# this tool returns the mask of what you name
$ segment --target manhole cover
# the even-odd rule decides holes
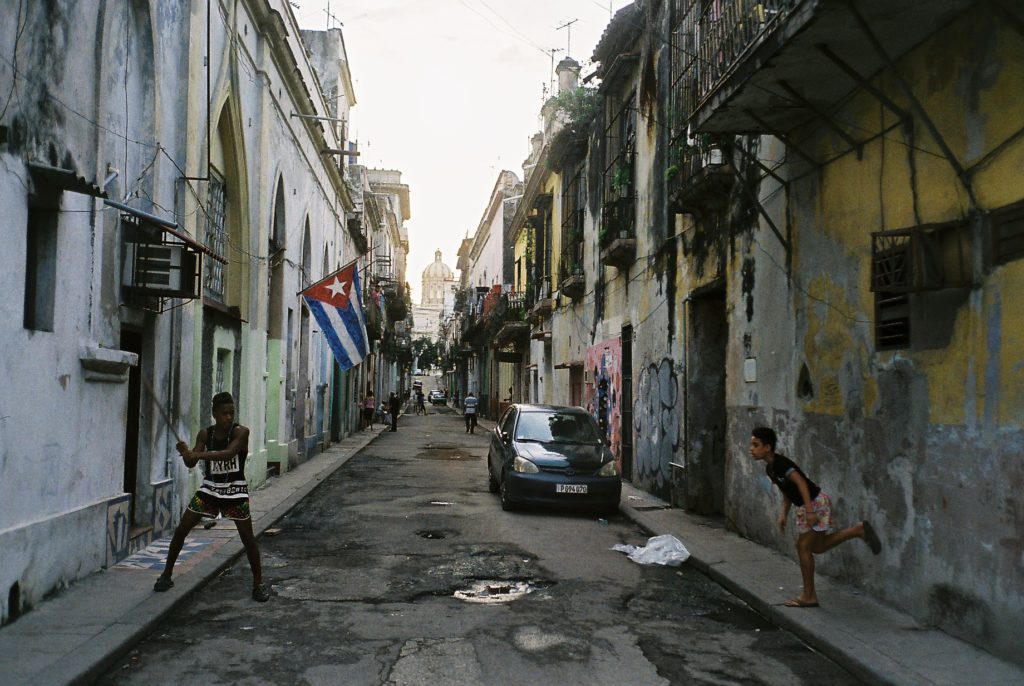
[[[416,532],[418,536],[427,539],[441,539],[445,538],[445,534],[443,532],[435,530],[423,530]]]
[[[478,581],[467,589],[454,591],[454,597],[468,602],[481,603],[500,603],[509,602],[520,598],[533,591],[536,588],[527,582],[519,581],[515,582],[505,581]]]

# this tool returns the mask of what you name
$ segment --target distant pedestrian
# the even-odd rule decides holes
[[[466,426],[466,432],[473,434],[477,425],[477,408],[478,402],[473,392],[469,391],[464,401],[464,414]]]
[[[806,476],[798,466],[785,456],[775,452],[777,438],[775,432],[767,427],[757,427],[752,430],[750,453],[754,460],[766,462],[765,471],[771,481],[781,489],[783,496],[783,507],[777,523],[781,531],[785,531],[791,504],[796,504],[796,524],[799,534],[796,543],[803,583],[802,594],[785,602],[787,607],[810,608],[819,606],[814,579],[814,555],[821,554],[846,541],[855,538],[862,538],[876,556],[881,551],[881,543],[871,524],[865,521],[839,531],[831,532],[832,517],[831,500],[828,494]]]
[[[370,428],[372,431],[374,423],[374,418],[376,407],[376,400],[372,390],[367,393],[362,402],[363,429]]]
[[[259,602],[266,602],[271,595],[262,582],[260,554],[252,526],[246,478],[244,471],[248,448],[249,428],[234,422],[235,406],[231,393],[223,392],[215,395],[212,400],[212,413],[216,424],[199,431],[194,447],[190,450],[183,440],[176,446],[186,465],[191,468],[201,461],[205,462],[203,481],[185,510],[171,540],[164,570],[153,586],[156,592],[168,591],[174,585],[172,580],[173,568],[189,531],[205,517],[213,520],[219,515],[234,521],[245,550],[253,575],[252,598]]]
[[[398,418],[402,407],[402,400],[395,392],[391,392],[389,399],[389,411],[391,418],[391,424],[390,431],[395,432],[397,429]]]
[[[422,389],[417,389],[416,394],[416,413],[417,415],[421,414],[426,415],[425,402],[425,397]]]

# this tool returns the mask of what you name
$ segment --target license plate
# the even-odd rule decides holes
[[[556,484],[556,493],[587,494],[587,485],[567,484]]]

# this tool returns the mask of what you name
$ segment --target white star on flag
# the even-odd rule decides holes
[[[331,291],[332,297],[336,297],[340,294],[344,295],[346,290],[346,286],[348,285],[348,281],[342,281],[336,277],[334,281],[329,285],[328,284],[327,289]]]

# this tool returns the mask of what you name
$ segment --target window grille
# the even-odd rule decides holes
[[[998,265],[1024,257],[1024,203],[1017,204],[997,211],[993,214],[992,227],[992,249],[993,263]]]
[[[875,292],[875,341],[877,350],[887,350],[905,348],[909,347],[911,331],[910,322],[910,297],[907,293]]]
[[[208,248],[218,255],[225,255],[226,239],[226,210],[227,202],[225,181],[211,169],[206,206],[207,220],[205,243]],[[206,266],[204,278],[204,292],[206,296],[221,302],[225,301],[225,265],[214,260],[206,260]]]

